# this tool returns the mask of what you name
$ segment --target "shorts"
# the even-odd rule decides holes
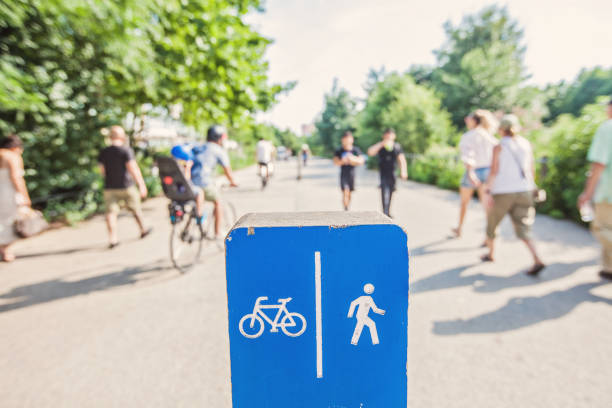
[[[510,215],[517,237],[521,239],[526,240],[530,238],[531,228],[535,220],[535,210],[532,191],[522,192],[498,194],[493,194],[494,204],[487,216],[487,226],[486,233],[488,238],[494,239],[496,235],[496,231],[499,224],[507,213]]]
[[[490,167],[481,167],[483,168],[478,168],[474,170],[476,176],[478,180],[482,183],[486,182],[490,172]],[[468,176],[468,172],[466,171],[461,181],[461,187],[475,189],[476,187],[471,181]]]
[[[346,190],[347,189],[351,191],[351,192],[354,191],[354,182],[355,178],[354,175],[341,175],[340,178],[340,187],[342,191]]]
[[[214,185],[210,185],[205,187],[201,188],[203,191],[205,195],[205,201],[213,202],[217,201],[220,197],[219,189],[215,186]]]
[[[141,202],[139,190],[134,186],[124,189],[104,189],[104,199],[106,211],[107,214],[117,214],[120,210],[120,208],[123,204],[127,209],[135,214],[140,215],[142,211],[141,208]]]
[[[269,164],[269,162],[258,162],[259,167],[260,166],[264,166],[267,167]]]

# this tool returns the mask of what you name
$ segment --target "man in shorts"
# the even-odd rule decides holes
[[[354,145],[354,138],[351,131],[346,131],[343,135],[341,141],[341,147],[335,152],[333,160],[335,165],[340,167],[340,185],[343,195],[343,202],[344,210],[348,211],[351,199],[351,194],[354,190],[355,168],[357,166],[363,165],[365,161],[359,148]]]
[[[256,146],[256,153],[259,170],[260,172],[262,167],[265,168],[266,173],[266,179],[270,178],[270,170],[269,166],[272,161],[273,156],[275,151],[275,148],[271,141],[266,140],[261,136]]]
[[[109,249],[118,246],[118,241],[116,229],[117,223],[117,216],[120,210],[120,205],[124,204],[132,212],[140,230],[140,235],[142,239],[151,232],[153,228],[145,228],[141,208],[141,198],[147,197],[147,188],[133,153],[129,147],[125,146],[127,139],[124,129],[120,126],[112,126],[110,132],[111,144],[100,152],[98,159],[100,170],[105,179],[104,192],[104,198],[106,209],[106,220],[109,236]],[[134,185],[135,180],[138,190]]]
[[[207,134],[207,143],[201,145],[197,145],[192,148],[193,163],[191,166],[191,182],[202,189],[204,193],[205,200],[214,203],[215,225],[215,233],[217,238],[221,238],[221,217],[222,217],[219,192],[214,183],[214,177],[217,165],[221,166],[225,175],[230,182],[230,186],[236,187],[237,185],[234,179],[228,154],[222,145],[227,138],[227,132],[225,128],[219,125],[214,125],[209,128]]]
[[[607,112],[608,120],[601,124],[596,132],[589,150],[587,159],[591,162],[591,169],[583,192],[578,199],[578,206],[582,213],[590,204],[591,200],[594,201],[594,215],[591,225],[591,229],[596,237],[600,241],[602,248],[602,268],[599,274],[602,278],[612,280],[612,98],[607,105]]]
[[[395,173],[398,162],[400,166],[400,176],[403,180],[407,180],[407,163],[401,145],[395,142],[396,136],[395,131],[389,128],[385,130],[382,136],[382,141],[375,144],[368,148],[367,152],[369,156],[378,156],[381,190],[381,194],[383,210],[384,214],[390,217],[390,206],[392,195],[395,190],[396,182],[396,177]]]

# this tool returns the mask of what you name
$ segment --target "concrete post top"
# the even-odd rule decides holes
[[[263,213],[249,213],[240,218],[233,228],[233,230],[241,228],[270,227],[305,227],[326,226],[339,228],[343,227],[363,225],[395,224],[392,220],[381,213],[375,211],[359,212],[335,211],[333,212],[285,212]]]

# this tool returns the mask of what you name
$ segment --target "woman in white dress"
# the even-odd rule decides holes
[[[18,136],[14,135],[10,135],[0,139],[0,260],[7,262],[13,261],[15,257],[10,248],[11,244],[18,238],[14,232],[14,223],[17,216],[18,208],[23,205],[30,207],[31,203],[24,179],[24,169],[22,157],[23,145]]]
[[[466,169],[460,186],[460,206],[459,223],[457,227],[452,230],[456,237],[460,237],[461,235],[467,209],[476,189],[480,200],[483,205],[485,204],[483,200],[485,196],[483,188],[483,184],[488,178],[493,153],[493,149],[498,142],[493,135],[497,124],[491,113],[486,110],[479,109],[468,115],[465,119],[466,126],[468,130],[461,138],[459,145],[461,155],[461,159]]]

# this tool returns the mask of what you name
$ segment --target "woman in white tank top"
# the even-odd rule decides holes
[[[518,119],[515,115],[505,115],[501,122],[499,130],[502,137],[500,142],[494,149],[491,170],[486,185],[487,192],[490,193],[489,208],[487,219],[487,245],[490,251],[482,257],[482,261],[494,261],[494,243],[497,227],[506,214],[510,215],[517,236],[525,243],[533,258],[534,264],[527,274],[536,276],[545,266],[537,254],[535,246],[530,234],[532,225],[535,219],[535,210],[533,198],[533,193],[535,189],[534,172],[535,167],[532,148],[530,142],[518,134],[520,127]]]

